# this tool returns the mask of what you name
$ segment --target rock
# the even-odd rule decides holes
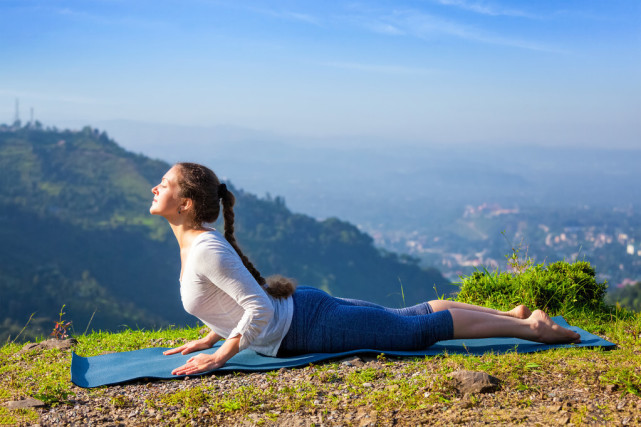
[[[363,367],[364,366],[364,362],[360,358],[356,356],[357,357],[352,357],[344,359],[341,362],[342,365],[359,367]]]
[[[38,343],[28,343],[23,346],[23,347],[19,352],[18,350],[18,354],[20,354],[36,349],[40,348],[40,344]]]
[[[29,408],[44,407],[45,403],[37,399],[30,397],[22,400],[14,401],[10,401],[3,404],[6,408],[11,409],[22,409]]]
[[[54,349],[67,350],[71,348],[77,344],[77,340],[73,338],[65,339],[63,340],[55,338],[51,338],[44,341],[37,343],[29,343],[25,344],[21,350],[16,353],[21,354],[34,350],[41,350]]]
[[[475,393],[490,393],[495,391],[499,388],[500,380],[483,372],[478,372],[463,370],[458,370],[447,375],[451,378],[456,382],[456,387],[462,394]]]
[[[63,340],[52,338],[40,343],[41,347],[45,349],[51,349],[55,348],[63,350],[67,350],[75,346],[78,342],[75,338],[71,338]]]

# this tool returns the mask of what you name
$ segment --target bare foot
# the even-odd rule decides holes
[[[509,311],[505,312],[505,315],[519,319],[525,319],[529,318],[532,313],[528,307],[524,305],[521,305],[517,306],[513,309]]]
[[[557,324],[544,312],[540,310],[535,310],[529,318],[531,322],[531,328],[535,334],[534,341],[550,344],[559,343],[581,343],[580,335],[568,329],[562,327]]]

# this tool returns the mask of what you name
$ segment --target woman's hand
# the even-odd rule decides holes
[[[163,354],[168,355],[179,353],[179,352],[184,355],[191,353],[195,351],[203,350],[211,348],[213,346],[203,341],[203,339],[198,340],[192,341],[179,347],[164,351]]]
[[[195,340],[176,348],[164,351],[163,354],[168,355],[179,353],[179,352],[184,355],[191,353],[195,351],[203,350],[211,348],[218,341],[222,338],[214,332],[212,330],[207,336],[197,340]]]
[[[188,375],[200,373],[208,371],[222,367],[229,359],[239,352],[240,335],[237,336],[226,340],[225,341],[222,346],[220,346],[216,352],[212,354],[201,353],[189,359],[187,363],[171,371],[173,375]]]
[[[221,367],[224,363],[217,360],[216,354],[207,354],[203,353],[195,356],[189,359],[186,364],[173,370],[172,375],[189,375],[209,371]]]

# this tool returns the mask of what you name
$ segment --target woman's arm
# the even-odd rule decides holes
[[[195,351],[203,350],[211,348],[218,341],[223,338],[219,335],[213,331],[209,331],[211,332],[206,336],[197,340],[192,341],[179,347],[172,349],[163,352],[164,355],[169,355],[174,354],[179,352],[184,355],[191,353]]]
[[[241,337],[242,336],[238,335],[226,340],[220,348],[213,354],[206,354],[202,353],[189,359],[186,364],[173,370],[172,375],[189,375],[204,372],[222,367],[227,361],[239,352],[239,345]]]
[[[274,308],[272,302],[264,291],[245,267],[235,251],[225,241],[213,240],[201,241],[191,254],[194,270],[200,280],[205,280],[226,295],[217,296],[217,300],[223,305],[222,309],[216,309],[220,312],[237,312],[238,307],[242,308],[242,314],[232,320],[234,324],[227,333],[229,337],[241,336],[239,344],[239,351],[247,348],[262,332],[265,327],[269,325],[274,315]],[[223,319],[207,318],[208,313],[202,313],[202,319],[210,324],[214,324],[222,328]],[[231,326],[230,318],[226,318],[227,328]]]

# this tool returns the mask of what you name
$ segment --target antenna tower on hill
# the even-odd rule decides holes
[[[15,123],[20,121],[19,106],[19,100],[20,99],[16,98],[15,107],[15,114],[14,123]]]

